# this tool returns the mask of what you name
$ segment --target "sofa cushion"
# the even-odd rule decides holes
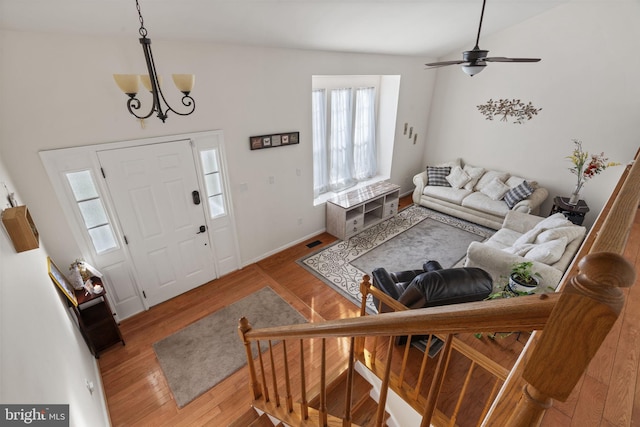
[[[493,234],[490,239],[483,243],[497,243],[493,246],[501,249],[513,246],[514,242],[521,236],[521,233],[515,231],[508,228],[501,228]]]
[[[498,216],[504,217],[509,210],[506,204],[500,200],[493,200],[481,192],[477,191],[470,194],[462,200],[462,206],[472,209]]]
[[[449,183],[451,187],[458,189],[462,188],[462,187],[472,179],[461,167],[457,166],[452,169],[450,174],[446,178]]]
[[[481,191],[483,187],[487,185],[496,178],[503,182],[506,181],[509,176],[509,174],[505,172],[491,170],[487,170],[480,178],[474,188],[477,191]]]
[[[485,171],[485,169],[481,167],[476,167],[466,164],[463,169],[470,177],[470,181],[465,184],[464,188],[468,190],[473,190],[479,179],[481,178]]]
[[[512,188],[504,194],[504,200],[508,207],[511,209],[519,202],[527,197],[533,193],[534,189],[529,185],[527,181],[522,181],[522,183]]]
[[[441,186],[450,187],[450,185],[446,178],[451,172],[451,166],[427,166],[426,171],[427,169],[428,186]]]
[[[545,264],[550,265],[558,261],[564,253],[567,245],[567,237],[562,237],[558,239],[539,244],[535,244],[523,257],[533,261],[537,261]]]
[[[501,200],[503,197],[510,189],[509,187],[496,177],[490,183],[483,187],[480,191],[489,197],[493,200]]]
[[[451,187],[431,186],[426,186],[423,191],[423,194],[437,199],[446,201],[460,205],[467,196],[472,193],[470,190],[460,189],[456,189]]]

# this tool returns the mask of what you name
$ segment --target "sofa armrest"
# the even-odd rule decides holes
[[[465,267],[475,267],[482,268],[490,274],[494,281],[494,287],[496,284],[500,287],[506,283],[513,264],[530,260],[520,256],[512,254],[479,242],[473,242],[468,246],[467,257],[465,263]],[[536,261],[532,261],[533,264],[532,271],[539,273],[542,277],[536,292],[547,292],[550,288],[555,289],[559,283],[564,273],[556,268],[550,266]]]
[[[534,228],[536,224],[537,224],[545,218],[538,216],[534,215],[530,215],[530,214],[512,210],[507,212],[503,222],[502,227],[523,234],[530,230]]]
[[[531,213],[535,214],[539,212],[539,208],[541,204],[545,201],[548,196],[548,190],[544,188],[540,187],[535,189],[533,193],[525,199],[517,203],[511,210],[521,212],[527,213]]]
[[[426,170],[421,173],[414,176],[413,181],[416,187],[415,187],[412,198],[414,203],[419,204],[421,196],[422,196],[424,189],[428,182]]]

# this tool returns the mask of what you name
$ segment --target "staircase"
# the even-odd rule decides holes
[[[360,289],[363,296],[360,317],[254,330],[246,318],[240,320],[239,333],[245,347],[250,378],[249,388],[255,408],[288,426],[317,426],[321,427],[374,426],[537,426],[554,400],[565,401],[586,370],[591,359],[614,324],[624,304],[624,295],[619,288],[631,286],[636,278],[631,264],[621,256],[640,200],[640,163],[636,162],[627,168],[609,201],[591,230],[571,267],[555,293],[410,310],[369,284],[369,276],[364,276]],[[455,338],[455,334],[462,332],[524,331],[535,330],[515,365],[510,372]],[[445,343],[437,358],[431,360],[426,353],[418,363],[408,341],[404,347],[393,344],[397,336],[425,335],[435,334]],[[366,312],[366,299],[370,293],[395,312],[369,316]],[[460,357],[468,359],[467,373],[458,378],[450,378],[448,366]],[[471,411],[466,408],[470,389],[475,387],[486,391],[483,401]],[[230,425],[269,425],[255,411]],[[356,372],[356,363],[374,377],[377,402],[370,398],[372,386]],[[390,394],[395,394],[412,409],[397,411],[388,405]],[[327,351],[340,354],[348,353],[345,361],[334,366],[327,366]],[[269,350],[253,359],[252,347],[261,341],[268,341]],[[483,371],[481,388],[474,385],[479,370]],[[403,418],[409,411],[418,417],[409,421]],[[418,373],[406,375],[411,368]]]

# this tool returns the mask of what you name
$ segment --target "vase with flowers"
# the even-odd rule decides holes
[[[620,165],[618,162],[611,162],[604,156],[604,152],[597,154],[590,154],[582,149],[582,142],[574,139],[574,149],[572,155],[566,157],[573,163],[573,167],[568,168],[570,172],[577,176],[577,183],[575,188],[568,201],[569,204],[576,205],[580,199],[580,193],[584,184],[589,180],[609,167]]]

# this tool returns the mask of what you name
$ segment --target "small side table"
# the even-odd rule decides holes
[[[564,214],[566,218],[576,225],[582,225],[585,216],[588,211],[589,213],[589,208],[584,200],[580,200],[576,205],[572,205],[568,203],[569,197],[564,197],[556,196],[554,199],[554,203],[551,210],[550,215],[560,212]]]

